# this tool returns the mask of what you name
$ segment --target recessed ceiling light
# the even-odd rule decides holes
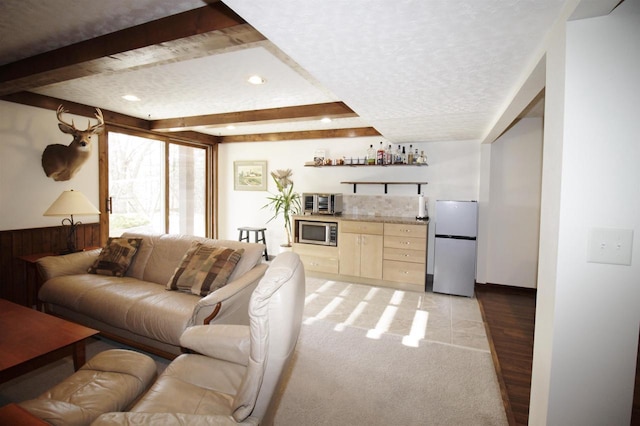
[[[320,120],[323,123],[330,123],[332,121],[331,118],[327,117],[325,117]]]
[[[235,128],[235,126],[233,125],[229,125],[225,127],[230,130],[236,129]]]
[[[129,94],[127,95],[122,96],[122,98],[128,101],[135,102],[142,100],[138,97],[134,95]]]
[[[265,79],[258,75],[254,75],[250,77],[249,77],[247,81],[252,84],[256,85],[260,85],[265,83],[266,81]]]

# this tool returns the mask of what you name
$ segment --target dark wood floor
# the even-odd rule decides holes
[[[536,290],[488,284],[490,285],[476,285],[476,294],[485,323],[498,378],[508,419],[511,426],[528,424],[534,333]],[[631,426],[640,426],[640,364],[637,364]],[[639,341],[637,362],[640,363],[640,343]]]
[[[510,426],[528,424],[529,404],[533,350],[535,315],[536,291],[532,289],[526,289],[488,284],[490,285],[476,285],[476,294],[485,323],[505,407]]]

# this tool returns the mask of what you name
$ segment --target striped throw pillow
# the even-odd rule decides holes
[[[244,251],[244,249],[235,250],[225,247],[206,245],[199,242],[194,242],[184,256],[167,285],[167,290],[180,291],[205,296],[225,285]]]

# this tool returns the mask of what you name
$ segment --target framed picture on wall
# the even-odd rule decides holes
[[[234,161],[234,190],[241,191],[267,191],[267,161]]]

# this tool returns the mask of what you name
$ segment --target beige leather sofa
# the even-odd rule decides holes
[[[305,283],[304,268],[297,254],[289,252],[277,256],[251,296],[249,309],[250,325],[223,325],[195,326],[187,328],[180,341],[183,346],[198,353],[184,354],[173,360],[149,390],[133,407],[130,412],[116,412],[103,414],[91,424],[96,426],[157,424],[166,425],[247,425],[270,424],[274,413],[274,397],[293,354],[300,330],[305,296]]]
[[[227,324],[248,324],[247,309],[251,294],[268,267],[262,261],[263,245],[229,240],[215,240],[192,236],[163,234],[157,235],[126,233],[122,237],[142,238],[142,243],[125,275],[121,277],[106,276],[86,273],[99,254],[100,250],[43,258],[37,262],[44,283],[39,292],[39,298],[43,303],[45,311],[81,324],[100,330],[105,336],[171,359],[181,353],[180,336],[187,327],[204,323],[215,314],[210,323]],[[245,250],[225,286],[203,297],[182,292],[166,290],[166,285],[193,241]]]

